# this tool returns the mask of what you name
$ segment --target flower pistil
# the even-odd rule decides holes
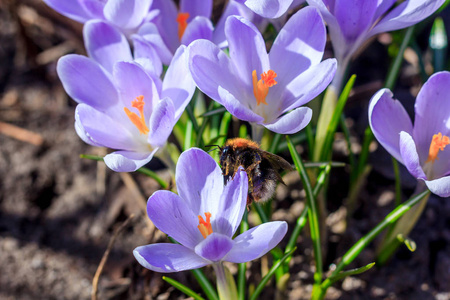
[[[443,136],[441,132],[437,134],[433,135],[433,136],[429,149],[429,153],[428,158],[426,162],[430,162],[429,161],[433,162],[438,159],[437,154],[438,156],[439,151],[443,151],[445,147],[449,144],[450,144],[450,140],[448,136]]]
[[[213,232],[212,227],[210,222],[211,214],[210,212],[205,212],[206,222],[201,215],[198,215],[199,221],[199,223],[198,228],[203,237],[205,238],[211,234]]]
[[[185,12],[179,12],[177,16],[176,21],[178,24],[178,37],[180,41],[186,29],[188,24],[187,20],[189,17],[189,13]]]
[[[140,115],[139,116],[135,113],[130,111],[127,107],[124,107],[124,110],[128,117],[131,121],[138,129],[141,134],[145,134],[149,133],[149,130],[146,124],[143,110],[145,103],[143,100],[144,96],[140,95],[133,101],[132,102],[131,106],[137,109],[138,109]]]
[[[269,88],[277,84],[277,80],[276,82],[274,78],[278,76],[277,75],[273,70],[268,70],[268,71],[261,74],[261,79],[259,80],[257,79],[257,75],[256,70],[253,70],[252,74],[253,88],[254,95],[256,99],[257,103],[257,105],[264,104],[268,105],[265,99],[268,94],[269,90]]]

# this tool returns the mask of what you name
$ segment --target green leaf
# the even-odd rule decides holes
[[[179,282],[171,278],[164,276],[163,275],[162,279],[170,284],[187,295],[188,296],[192,297],[197,300],[206,300],[203,298],[199,295],[186,286]]]
[[[268,282],[273,276],[278,268],[283,264],[285,260],[291,256],[297,248],[294,248],[289,252],[284,255],[282,259],[275,263],[269,271],[263,278],[256,288],[253,294],[251,295],[250,300],[254,300],[258,299],[259,294],[260,294]]]
[[[203,291],[209,300],[219,300],[219,298],[217,294],[215,289],[210,282],[206,277],[202,271],[201,269],[193,269],[195,270],[191,270],[191,272],[194,276],[201,287]]]
[[[341,116],[351,90],[353,86],[356,79],[356,75],[352,75],[348,81],[339,97],[335,108],[329,124],[327,129],[321,152],[320,159],[321,161],[328,160],[328,158],[332,148],[332,143],[334,139],[334,135],[336,131],[341,118]]]
[[[301,180],[306,193],[306,197],[308,209],[308,219],[310,227],[311,237],[313,242],[313,246],[314,256],[316,264],[316,270],[314,276],[315,282],[315,286],[317,286],[321,283],[322,279],[322,257],[318,213],[316,206],[316,200],[314,196],[313,190],[308,175],[300,157],[290,139],[289,136],[285,136],[287,141],[290,153],[300,177]]]
[[[332,283],[333,283],[346,277],[349,276],[360,274],[372,268],[375,264],[375,262],[374,262],[365,266],[358,268],[346,271],[341,272],[329,278]]]

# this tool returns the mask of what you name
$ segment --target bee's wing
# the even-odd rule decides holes
[[[269,152],[265,151],[262,150],[263,157],[269,161],[276,172],[277,179],[282,183],[284,184],[284,183],[279,173],[284,170],[290,171],[295,169],[294,168],[289,162],[288,162],[283,158],[279,156]]]

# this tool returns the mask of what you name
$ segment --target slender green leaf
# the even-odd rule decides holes
[[[215,289],[210,282],[206,277],[202,271],[203,270],[197,269],[193,269],[195,270],[191,270],[191,272],[194,276],[201,287],[203,291],[209,300],[219,300],[219,298],[217,294]]]
[[[246,263],[242,263],[238,264],[238,281],[237,285],[238,293],[239,300],[244,300],[245,298],[246,284],[246,269],[247,271]],[[240,229],[240,233],[244,233],[245,232],[249,229],[248,218],[248,214],[247,210],[245,210]]]
[[[188,296],[192,297],[197,300],[206,300],[203,298],[199,295],[186,286],[179,282],[171,278],[164,276],[163,275],[162,279],[170,284],[187,295]]]
[[[316,264],[316,268],[314,276],[315,282],[315,286],[320,285],[322,278],[322,259],[321,246],[318,213],[316,206],[316,202],[309,178],[305,168],[300,157],[290,139],[289,136],[285,136],[288,144],[289,150],[304,187],[306,194],[308,210],[308,217],[313,245],[314,255]]]
[[[199,118],[211,117],[213,116],[222,114],[227,111],[225,107],[221,107],[217,108],[210,110],[199,116]]]
[[[329,278],[333,285],[334,281],[335,282],[345,278],[346,277],[354,275],[357,275],[367,271],[368,270],[372,268],[375,264],[375,262],[374,262],[365,266],[358,268],[346,271],[341,272]]]
[[[253,294],[251,295],[250,300],[256,300],[268,282],[272,277],[275,273],[278,268],[283,264],[285,260],[293,254],[296,249],[296,247],[289,252],[284,255],[283,258],[273,265],[269,271],[263,278],[256,288]]]
[[[347,251],[342,258],[342,259],[333,272],[321,285],[321,294],[318,298],[320,299],[324,297],[327,289],[333,283],[330,279],[338,274],[356,258],[367,245],[386,228],[395,222],[408,211],[423,199],[423,198],[428,196],[430,192],[427,190],[416,196],[410,199],[396,208],[391,212],[376,226],[368,233],[364,236]]]
[[[334,139],[334,135],[336,131],[341,118],[341,116],[351,90],[353,86],[356,79],[356,75],[352,75],[348,81],[340,95],[329,124],[326,133],[320,157],[320,160],[323,161],[328,159],[332,148],[332,143]]]

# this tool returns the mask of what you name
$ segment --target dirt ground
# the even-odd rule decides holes
[[[93,276],[114,232],[131,214],[135,215],[128,226],[118,235],[99,281],[99,299],[183,299],[187,298],[162,280],[162,275],[142,268],[134,259],[131,251],[137,246],[166,240],[165,235],[151,230],[142,209],[147,198],[160,187],[157,183],[141,174],[122,175],[108,170],[102,163],[80,158],[80,154],[104,155],[107,151],[86,145],[78,138],[73,127],[75,102],[66,95],[56,75],[55,67],[58,57],[70,53],[84,54],[81,36],[82,26],[55,13],[39,0],[2,0],[0,10],[0,299],[90,299]],[[326,299],[450,299],[450,200],[431,196],[422,217],[410,236],[418,246],[413,254],[403,246],[386,266],[372,269],[364,274],[348,278],[330,288]],[[371,153],[370,161],[374,166],[359,197],[354,214],[348,218],[348,230],[344,232],[346,211],[342,204],[348,188],[348,168],[334,169],[331,176],[328,200],[326,267],[347,251],[349,247],[378,223],[394,206],[394,186],[390,156],[379,147]],[[346,111],[353,136],[354,148],[358,149],[363,130],[367,124],[367,105],[371,95],[380,88],[388,66],[386,46],[376,40],[364,55],[353,64],[359,79]],[[277,299],[308,299],[312,288],[314,263],[308,228],[304,228],[291,268],[292,273],[285,293],[277,295]],[[273,220],[288,220],[291,231],[303,207],[304,195],[296,172],[285,175],[286,185],[277,189]],[[405,62],[395,94],[412,110],[414,98],[409,91],[417,91],[419,76],[414,66]],[[365,265],[373,261],[378,239],[361,254],[350,267]],[[267,258],[249,263],[249,283],[258,284],[261,265],[267,263]],[[334,147],[334,160],[348,161],[343,138],[337,135]],[[189,272],[168,275],[200,292],[200,288]],[[404,200],[413,193],[415,181],[402,169]],[[159,162],[154,161],[149,167],[165,178],[170,178]],[[259,299],[275,299],[273,282]],[[206,268],[204,273],[212,275],[212,270]],[[428,28],[422,30],[425,41]]]

